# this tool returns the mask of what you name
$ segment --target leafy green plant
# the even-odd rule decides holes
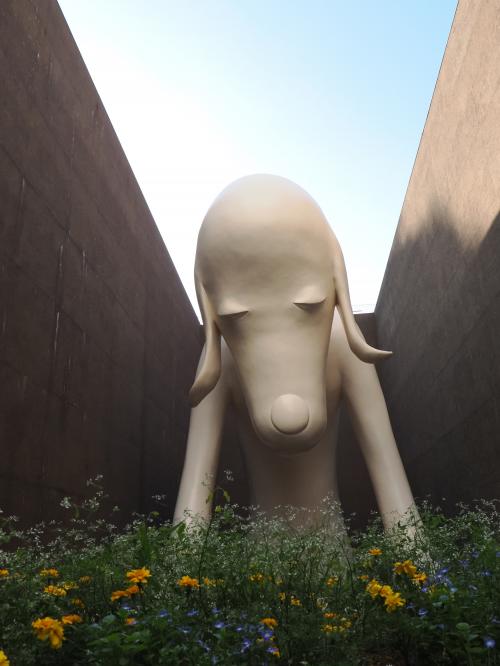
[[[62,664],[112,666],[172,664],[236,664],[365,665],[500,664],[497,647],[500,640],[500,522],[496,504],[481,501],[470,507],[459,506],[452,517],[425,503],[420,506],[421,522],[413,539],[403,524],[386,534],[378,517],[362,532],[347,527],[347,535],[335,528],[338,507],[326,501],[321,519],[308,528],[296,529],[298,509],[288,508],[272,519],[253,510],[241,515],[225,491],[218,491],[213,519],[208,523],[194,521],[189,528],[160,521],[157,513],[137,517],[121,531],[100,516],[105,495],[100,477],[88,483],[93,495],[79,504],[68,498],[62,500],[70,518],[64,523],[41,524],[22,531],[13,517],[0,520],[0,665]]]

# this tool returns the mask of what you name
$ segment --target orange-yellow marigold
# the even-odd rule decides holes
[[[373,556],[377,556],[381,555],[383,551],[379,548],[378,547],[374,547],[370,549],[369,548],[368,553]]]
[[[62,587],[60,587],[56,585],[49,585],[44,588],[44,592],[47,594],[54,596],[60,597],[68,595],[67,594],[67,590]]]
[[[260,623],[266,626],[271,629],[273,629],[277,627],[278,626],[278,622],[275,618],[269,617],[267,617],[260,620]]]
[[[49,640],[50,644],[53,649],[59,649],[62,645],[64,638],[64,629],[63,625],[60,621],[48,616],[47,617],[38,619],[32,622],[32,626],[36,633],[39,640]]]
[[[126,576],[129,581],[133,583],[142,583],[144,584],[148,582],[148,578],[151,577],[151,573],[149,569],[142,567],[143,568],[135,569],[131,570],[126,573]]]
[[[178,585],[183,588],[190,589],[197,589],[200,587],[198,578],[193,578],[189,576],[185,575],[180,578],[177,582]]]
[[[10,662],[6,654],[3,650],[0,650],[0,666],[10,666]]]
[[[53,568],[48,568],[40,570],[39,574],[41,577],[48,578],[58,578],[59,576],[59,572],[57,569]]]
[[[78,623],[80,623],[83,621],[81,616],[77,614],[71,614],[63,616],[62,616],[61,620],[64,625],[70,625]]]
[[[0,569],[0,578],[5,578],[9,576],[9,570],[5,568],[6,569]],[[1,665],[1,661],[0,663]]]

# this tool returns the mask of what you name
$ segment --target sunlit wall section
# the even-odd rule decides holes
[[[122,149],[56,1],[1,0],[0,11],[0,507],[30,521],[53,516],[63,495],[84,493],[86,479],[103,473],[105,486],[124,518],[130,511],[144,509],[152,493],[165,493],[168,507],[173,504],[181,470],[188,420],[187,393],[195,370],[201,339],[197,320]]]
[[[394,351],[394,357],[379,368],[395,430],[415,490],[420,496],[429,493],[439,500],[444,496],[450,501],[500,496],[500,66],[500,4],[495,0],[463,0],[459,3],[398,225],[376,310],[379,345]]]

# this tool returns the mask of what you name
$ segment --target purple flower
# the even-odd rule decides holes
[[[169,612],[167,610],[163,609],[159,611],[158,616],[158,617],[163,618],[164,618],[169,616]]]
[[[420,608],[418,611],[418,616],[420,617],[424,617],[428,614],[428,610],[424,608]]]
[[[210,647],[203,641],[199,639],[198,638],[197,642],[206,652],[210,652]]]
[[[261,637],[266,641],[270,640],[272,639],[274,635],[272,631],[268,629],[265,630],[261,632]]]
[[[213,606],[211,610],[212,614],[216,615],[220,613],[220,610],[218,608],[214,607]]]
[[[245,628],[241,625],[239,625],[234,629],[238,632],[242,632],[244,629]]]
[[[496,642],[492,637],[486,636],[484,638],[483,636],[483,641],[484,645],[487,649],[491,649],[495,648],[496,644]]]
[[[442,567],[437,573],[437,575],[442,576],[450,571],[448,567]]]
[[[252,643],[250,639],[245,637],[243,640],[242,645],[240,652],[243,653],[248,650],[251,646]]]
[[[193,617],[198,615],[199,613],[199,611],[195,609],[193,609],[189,611],[185,614],[189,617]]]
[[[225,628],[226,624],[222,621],[218,620],[220,621],[215,622],[213,626],[217,629],[221,629]]]

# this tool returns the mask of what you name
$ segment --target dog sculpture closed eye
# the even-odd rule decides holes
[[[183,473],[174,518],[175,522],[184,519],[186,511],[208,518],[212,507],[206,501],[212,489],[206,479],[214,479],[217,469],[225,412],[229,401],[236,405],[240,436],[254,502],[270,512],[276,505],[318,507],[326,495],[337,497],[335,447],[337,415],[341,394],[347,401],[385,523],[389,526],[415,505],[392,432],[383,396],[373,363],[391,354],[369,347],[354,320],[341,248],[318,205],[303,189],[281,177],[255,174],[234,182],[221,193],[207,213],[199,233],[195,266],[196,289],[204,326],[206,342],[190,397],[193,406]]]

